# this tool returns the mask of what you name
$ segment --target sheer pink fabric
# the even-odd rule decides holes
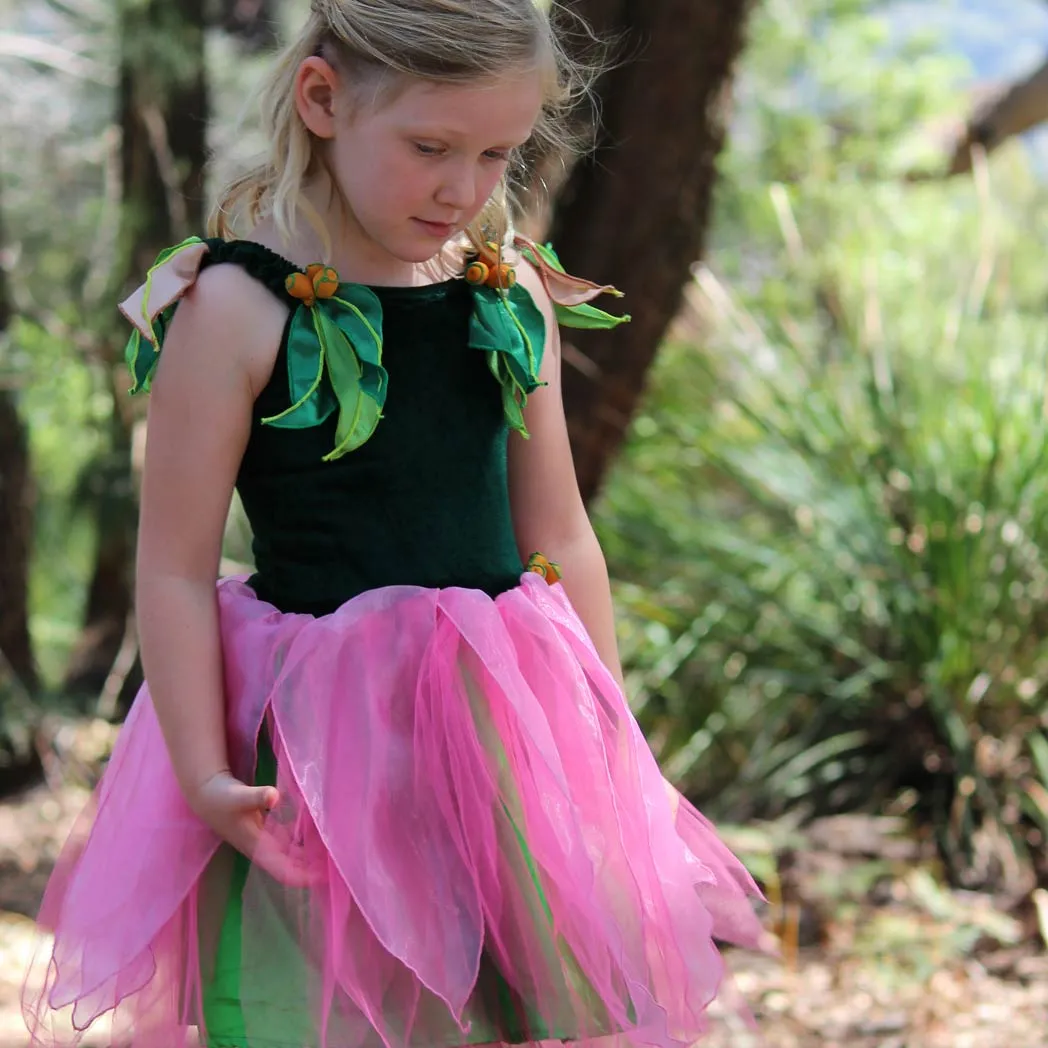
[[[335,1047],[452,1045],[492,1038],[475,1003],[482,956],[493,963],[542,1036],[576,1039],[621,1033],[629,1043],[680,1047],[698,1040],[723,973],[714,938],[756,947],[762,931],[750,905],[756,886],[707,821],[686,802],[671,807],[658,768],[612,677],[601,663],[561,588],[527,574],[519,587],[493,600],[476,590],[391,588],[363,594],[328,617],[282,614],[234,579],[219,585],[231,750],[237,774],[251,779],[259,733],[265,729],[276,753],[281,804],[267,822],[274,840],[318,879],[313,889],[286,887],[252,866],[243,891],[244,1012],[249,1044]],[[41,924],[55,932],[27,986],[25,1014],[37,1042],[73,1041],[101,1017],[112,1023],[112,1042],[144,1048],[172,1048],[200,1021],[200,991],[229,884],[217,838],[192,815],[179,793],[147,690],[142,690],[91,808],[61,858],[42,905]],[[305,1018],[285,1031],[263,1006],[293,983]]]

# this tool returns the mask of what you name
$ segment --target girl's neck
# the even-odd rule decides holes
[[[290,241],[282,237],[271,218],[263,218],[251,232],[250,239],[277,252],[301,268],[318,261],[323,261],[335,268],[341,281],[379,286],[424,286],[447,278],[452,270],[448,263],[453,253],[449,248],[428,261],[420,263],[405,261],[391,256],[366,236],[354,220],[327,195],[312,187],[305,195],[315,214],[312,223],[299,211]],[[318,219],[331,238],[329,249],[315,225]]]

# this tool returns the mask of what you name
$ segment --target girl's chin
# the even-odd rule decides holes
[[[442,257],[449,258],[455,254],[453,249],[456,242],[454,235],[446,239],[424,239],[413,244],[405,244],[402,250],[396,251],[396,257],[405,262],[417,265],[427,263],[438,259]]]

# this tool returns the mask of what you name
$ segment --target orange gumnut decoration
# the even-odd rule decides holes
[[[485,286],[494,290],[508,290],[516,284],[517,278],[515,267],[509,263],[503,262],[501,248],[492,240],[476,247],[473,258],[467,266],[464,275],[468,284],[475,286]]]
[[[532,554],[527,563],[526,570],[539,575],[545,579],[550,586],[562,580],[562,572],[559,564],[546,558],[543,554],[537,552]]]
[[[312,306],[316,300],[312,282],[306,274],[301,272],[296,272],[286,277],[285,286],[288,294],[301,301],[308,307]]]
[[[465,278],[468,283],[475,286],[483,285],[487,282],[489,271],[489,267],[482,261],[477,260],[471,263],[467,268],[465,272]]]
[[[288,294],[301,301],[307,307],[312,307],[318,298],[323,299],[334,297],[340,282],[337,272],[332,268],[319,263],[314,263],[307,267],[306,271],[292,273],[285,279],[285,286]]]
[[[323,299],[332,298],[337,291],[339,283],[338,273],[332,267],[323,267],[312,279],[314,291],[317,298]]]
[[[516,283],[517,279],[515,268],[511,265],[506,263],[502,263],[497,268],[489,279],[489,285],[497,288],[500,287],[508,289],[513,287]]]

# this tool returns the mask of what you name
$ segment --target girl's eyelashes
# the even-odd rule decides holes
[[[448,150],[445,146],[417,141],[412,144],[416,152],[422,156],[435,158],[445,156]],[[510,151],[503,149],[492,149],[484,151],[482,155],[484,159],[494,162],[510,162]]]

